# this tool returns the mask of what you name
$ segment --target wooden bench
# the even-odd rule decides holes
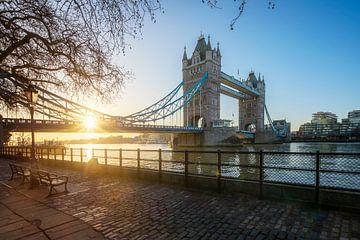
[[[13,180],[15,176],[19,176],[22,177],[22,181],[21,184],[22,184],[26,181],[30,182],[30,179],[31,173],[30,169],[24,166],[19,165],[11,163],[9,163],[9,164],[11,171],[11,175],[12,173],[10,180]]]
[[[65,192],[68,192],[67,188],[68,178],[67,176],[59,176],[55,174],[50,173],[46,171],[38,170],[36,173],[40,182],[40,184],[44,184],[45,185],[50,186],[50,188],[48,196],[51,196],[53,189],[56,193],[57,191],[55,187],[62,185],[66,186],[65,187]]]

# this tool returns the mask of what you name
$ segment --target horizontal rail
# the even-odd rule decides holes
[[[100,165],[111,166],[140,170],[159,171],[159,182],[163,173],[182,174],[187,185],[189,177],[204,177],[217,179],[219,191],[221,191],[221,182],[227,179],[259,183],[259,192],[262,193],[263,183],[270,184],[279,184],[291,186],[304,186],[313,188],[318,202],[319,189],[345,190],[349,192],[360,192],[360,153],[281,152],[267,151],[208,151],[196,150],[128,149],[102,149],[98,148],[90,149],[81,148],[47,147],[40,146],[35,149],[37,158],[59,161],[86,162],[91,158],[98,158]],[[7,146],[0,149],[0,154],[5,157],[21,158],[29,158],[31,150],[29,147],[15,146],[11,147]],[[334,183],[333,177],[337,177]]]

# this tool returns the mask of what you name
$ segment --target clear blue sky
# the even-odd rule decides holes
[[[238,69],[241,77],[245,78],[250,70],[265,76],[266,88],[266,104],[273,119],[286,119],[292,123],[292,129],[297,130],[300,124],[310,121],[312,113],[319,111],[330,111],[339,115],[339,120],[346,117],[349,110],[360,109],[360,1],[318,0],[299,0],[295,1],[277,0],[275,10],[268,10],[266,0],[249,0],[245,10],[232,32],[229,27],[231,19],[238,13],[234,1],[224,0],[218,2],[221,9],[211,9],[199,0],[162,1],[165,12],[157,14],[157,22],[146,21],[141,39],[127,39],[133,48],[127,51],[125,56],[120,56],[115,59],[116,63],[132,70],[135,75],[135,79],[127,83],[123,93],[113,104],[101,106],[100,110],[114,114],[125,115],[141,109],[154,102],[169,92],[182,80],[181,63],[184,45],[188,46],[188,57],[192,52],[201,31],[206,35],[210,34],[213,46],[219,41],[222,55],[222,71],[236,76]],[[221,117],[231,119],[232,112],[237,116],[237,101],[227,97],[221,97]]]

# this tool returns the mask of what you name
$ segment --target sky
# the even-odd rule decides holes
[[[346,118],[348,112],[360,108],[360,81],[359,77],[360,63],[360,1],[356,0],[276,0],[275,10],[268,9],[267,0],[248,0],[245,10],[235,25],[234,30],[230,30],[230,22],[238,13],[236,2],[228,0],[218,0],[219,8],[210,8],[200,0],[162,0],[164,13],[158,12],[155,24],[147,17],[142,34],[138,39],[127,38],[127,42],[131,45],[131,49],[127,49],[125,55],[116,56],[113,62],[134,72],[134,79],[126,82],[126,86],[111,103],[101,104],[95,99],[84,101],[83,104],[113,115],[127,115],[145,108],[163,97],[182,81],[182,59],[184,46],[187,46],[187,55],[191,56],[200,33],[211,36],[212,47],[219,41],[222,58],[222,71],[237,77],[245,78],[252,69],[258,77],[259,72],[265,77],[266,89],[266,104],[272,119],[285,119],[290,122],[293,130],[298,130],[300,125],[311,120],[312,114],[318,111],[329,111],[338,115],[339,119]],[[236,100],[226,96],[221,96],[221,118],[238,121],[238,105]]]
[[[237,13],[237,5],[232,1],[219,1],[219,8],[210,8],[199,0],[186,0],[178,1],[170,0],[161,2],[165,13],[157,13],[155,24],[146,19],[141,38],[127,40],[131,47],[125,54],[115,57],[114,62],[134,72],[134,79],[126,82],[126,87],[111,104],[100,105],[96,103],[93,107],[116,115],[126,115],[142,109],[155,102],[172,90],[182,79],[182,63],[183,47],[187,46],[187,53],[190,57],[200,34],[210,35],[213,46],[219,41],[222,57],[222,71],[245,79],[251,70],[258,74],[264,75],[266,86],[266,104],[272,119],[285,119],[291,122],[293,130],[297,130],[300,124],[310,121],[312,113],[319,111],[329,111],[338,115],[339,121],[347,116],[347,112],[360,108],[360,81],[359,77],[360,63],[360,1],[304,0],[291,1],[285,0],[277,0],[274,11],[269,9],[265,0],[248,1],[244,12],[235,25],[234,30],[230,30],[230,22]],[[221,99],[221,118],[237,120],[238,112],[237,100],[224,96]]]

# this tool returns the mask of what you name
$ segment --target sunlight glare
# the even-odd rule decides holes
[[[96,119],[92,116],[89,115],[85,117],[84,122],[86,128],[89,129],[94,129],[96,126]]]

